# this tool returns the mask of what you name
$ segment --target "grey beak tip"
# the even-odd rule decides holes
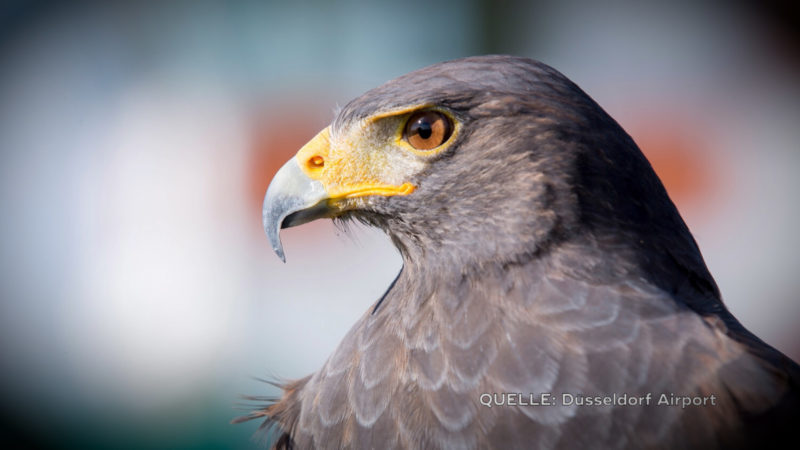
[[[271,244],[274,252],[280,258],[282,262],[286,262],[284,250],[279,236],[280,229],[279,228],[273,232],[270,232],[272,228],[268,228],[266,233]]]
[[[285,256],[281,240],[279,234],[283,218],[278,214],[277,221],[274,213],[268,209],[268,205],[265,205],[265,208],[263,216],[263,224],[265,233],[267,236],[273,250],[280,259],[285,263]]]
[[[280,237],[280,229],[298,225],[318,217],[316,214],[325,210],[324,205],[321,201],[326,198],[326,193],[322,184],[318,181],[310,179],[302,170],[294,158],[288,161],[276,174],[267,190],[262,207],[262,224],[272,247],[279,258],[285,263],[285,256]]]
[[[273,249],[278,257],[280,258],[283,263],[286,263],[286,260],[284,252],[282,248],[278,247]]]

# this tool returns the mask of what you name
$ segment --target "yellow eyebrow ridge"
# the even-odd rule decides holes
[[[370,123],[384,118],[396,116],[422,109],[434,106],[433,104],[427,103],[419,104],[382,112],[372,116],[366,118],[366,122]]]

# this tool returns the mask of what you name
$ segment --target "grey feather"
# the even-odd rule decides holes
[[[257,413],[283,428],[284,438],[277,444],[324,448],[708,448],[746,445],[785,434],[798,411],[798,366],[745,330],[726,309],[696,244],[654,172],[631,138],[590,98],[556,70],[523,57],[487,56],[446,62],[408,74],[364,94],[344,107],[331,125],[333,132],[381,111],[424,103],[450,110],[463,126],[452,147],[412,181],[418,188],[413,195],[370,201],[349,216],[385,230],[403,255],[404,268],[386,295],[362,316],[332,356],[307,382],[292,386],[283,399]],[[483,406],[480,394],[506,392],[585,396],[661,394],[716,396],[715,407],[615,406]]]

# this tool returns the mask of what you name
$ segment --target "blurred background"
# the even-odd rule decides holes
[[[796,230],[800,213],[800,57],[797,8],[790,3],[618,2],[543,1],[263,2],[77,2],[5,0],[0,7],[0,442],[4,447],[93,448],[257,448],[251,437],[259,424],[230,425],[240,395],[276,393],[254,377],[298,378],[316,370],[355,320],[382,294],[400,268],[400,257],[380,231],[357,227],[343,234],[325,220],[283,232],[286,265],[273,254],[260,225],[262,196],[275,170],[332,118],[334,109],[364,91],[404,73],[443,60],[484,53],[509,53],[536,58],[560,70],[590,94],[632,135],[654,165],[695,236],[732,312],[751,330],[796,360],[800,359],[799,244]]]

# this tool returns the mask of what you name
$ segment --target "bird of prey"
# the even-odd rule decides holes
[[[282,385],[283,393],[244,418],[264,418],[278,448],[497,448],[700,448],[762,446],[794,436],[790,428],[797,421],[799,365],[747,331],[729,312],[693,238],[647,160],[624,130],[576,85],[554,69],[533,60],[507,56],[481,56],[440,63],[405,75],[367,92],[344,106],[335,119],[279,170],[265,193],[263,225],[276,253],[284,259],[279,230],[320,218],[353,219],[384,230],[402,255],[403,267],[386,293],[369,307],[317,373]]]

